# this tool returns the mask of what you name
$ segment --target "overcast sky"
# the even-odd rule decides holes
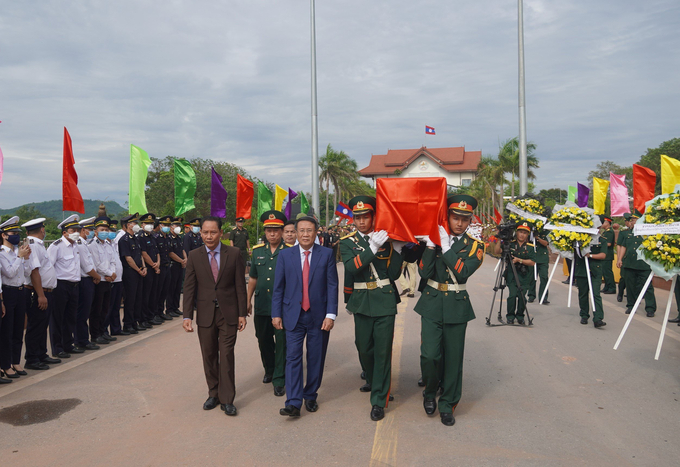
[[[310,163],[311,145],[309,0],[187,1],[45,1],[35,2],[4,2],[0,16],[0,142],[5,160],[0,202],[2,209],[26,203],[61,198],[63,126],[71,135],[83,198],[110,198],[123,203],[127,201],[130,143],[143,147],[153,157],[200,157],[235,163],[260,178],[299,190],[311,190]],[[317,0],[317,44],[319,153],[330,143],[366,166],[372,154],[383,154],[389,149],[461,146],[488,154],[497,154],[499,141],[518,135],[517,80],[517,2],[513,0],[444,1],[438,0]],[[610,160],[629,166],[648,148],[680,135],[680,34],[680,3],[676,0],[525,0],[525,42],[528,139],[537,145],[539,189],[584,182],[599,161]],[[424,125],[435,126],[437,135],[425,137]]]

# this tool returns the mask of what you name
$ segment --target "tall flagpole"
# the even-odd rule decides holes
[[[526,128],[525,90],[524,42],[523,25],[523,0],[518,0],[518,39],[519,97],[519,191],[521,196],[527,193],[528,189],[527,141]]]
[[[316,62],[315,20],[315,0],[310,0],[311,10],[311,99],[312,103],[311,107],[312,119],[312,169],[311,173],[312,185],[312,205],[315,216],[320,216],[319,183],[318,152],[318,132],[317,95]]]

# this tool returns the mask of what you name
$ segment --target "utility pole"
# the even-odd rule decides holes
[[[525,76],[524,53],[523,14],[523,0],[518,0],[518,58],[519,80],[519,183],[519,191],[521,196],[527,193],[528,189],[527,141],[526,128],[525,91]]]
[[[318,149],[318,124],[317,101],[316,57],[315,24],[315,0],[310,0],[311,14],[311,100],[312,128],[312,168],[311,172],[312,192],[312,206],[314,214],[318,217],[320,213],[319,186]]]

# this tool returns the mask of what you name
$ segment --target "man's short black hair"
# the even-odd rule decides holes
[[[206,216],[201,219],[200,224],[201,230],[205,222],[210,221],[216,222],[218,226],[218,229],[221,230],[222,228],[222,219],[218,217],[214,216]]]
[[[296,226],[296,220],[294,219],[289,219],[284,223],[284,227],[290,225]]]
[[[312,222],[315,226],[316,229],[319,229],[319,224],[315,217],[309,216],[305,216],[297,219],[296,218],[295,225],[296,229],[299,222],[304,221]]]

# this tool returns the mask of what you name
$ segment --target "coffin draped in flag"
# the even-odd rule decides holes
[[[392,240],[418,243],[416,236],[428,235],[435,244],[440,244],[439,232],[438,227],[443,225],[448,231],[447,212],[447,186],[445,178],[421,178],[391,179],[384,178],[376,180],[376,211],[375,230],[386,230]]]

